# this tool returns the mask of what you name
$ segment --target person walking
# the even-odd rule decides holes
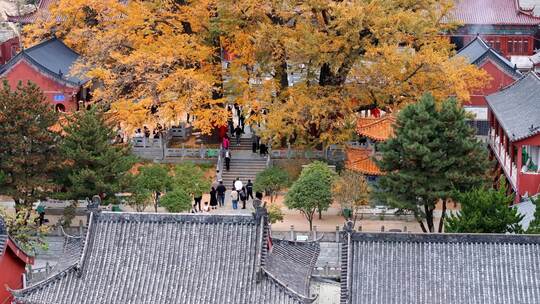
[[[210,208],[213,209],[217,209],[218,202],[217,197],[217,192],[214,187],[212,187],[210,193]]]
[[[223,137],[222,147],[224,150],[228,150],[230,146],[230,141],[227,135],[225,135],[224,139]]]
[[[259,146],[260,157],[261,156],[266,156],[266,155],[268,152],[266,145],[263,143],[262,142]]]
[[[193,205],[195,212],[201,212],[202,212],[201,204],[202,198],[202,194],[198,194],[196,197],[194,194],[194,205]],[[197,210],[197,205],[198,207],[198,211]]]
[[[227,171],[231,170],[230,169],[230,165],[231,157],[230,150],[226,150],[225,155],[225,166]]]
[[[253,194],[253,184],[249,178],[248,181],[245,188],[246,188],[246,195],[248,200],[250,199],[248,198],[254,199]]]
[[[257,151],[259,143],[259,137],[256,135],[255,134],[252,138],[252,151],[253,153],[257,153]]]
[[[239,199],[242,203],[242,208],[240,209],[246,209],[246,201],[247,199],[246,190],[244,186],[239,192]]]
[[[217,194],[217,199],[220,207],[222,207],[224,206],[225,198],[226,188],[223,184],[223,181],[219,181],[219,185],[218,185],[216,190]]]
[[[243,133],[242,128],[240,128],[240,125],[236,125],[238,126],[234,129],[234,131],[236,138],[236,145],[239,146],[240,146],[240,141],[242,133]]]
[[[231,191],[231,195],[232,207],[234,210],[238,209],[238,205],[239,193],[236,189],[234,189]]]

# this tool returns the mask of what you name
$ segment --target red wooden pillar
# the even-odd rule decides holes
[[[516,182],[517,196],[520,196],[519,189],[519,180],[521,175],[522,161],[522,147],[523,146],[519,145],[517,147],[517,163]]]

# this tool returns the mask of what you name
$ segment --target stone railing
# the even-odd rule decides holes
[[[199,148],[165,148],[165,157],[173,157],[190,158],[211,159],[213,158],[218,159],[220,149],[207,148],[203,145]]]

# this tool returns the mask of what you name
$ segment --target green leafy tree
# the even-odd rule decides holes
[[[121,188],[128,194],[122,198],[123,203],[130,206],[138,212],[143,212],[151,203],[153,193],[144,188],[139,187],[138,183],[137,175],[133,174],[127,174],[121,182]]]
[[[139,168],[139,173],[135,178],[135,183],[132,192],[131,202],[140,208],[142,208],[141,204],[143,204],[144,196],[150,194],[151,196],[155,212],[157,212],[159,201],[159,195],[171,189],[172,182],[172,178],[169,174],[169,170],[165,166],[157,164],[153,164],[145,166]]]
[[[322,162],[313,162],[303,169],[299,178],[291,187],[285,198],[285,205],[290,209],[295,209],[300,211],[305,216],[309,223],[310,229],[311,231],[313,227],[313,219],[315,212],[327,210],[332,202],[332,194],[331,187],[334,176],[334,172],[328,168],[326,164]]]
[[[457,201],[461,203],[461,210],[455,214],[451,214],[445,223],[445,231],[456,233],[523,233],[520,223],[523,218],[518,212],[516,208],[509,208],[514,198],[513,195],[506,195],[506,186],[502,178],[499,190],[481,188],[458,194],[456,197]]]
[[[187,211],[191,209],[192,198],[187,192],[179,188],[178,188],[166,193],[162,198],[160,203],[164,207],[170,212],[174,212],[174,213]]]
[[[8,233],[17,243],[22,249],[34,255],[37,249],[48,250],[48,245],[45,238],[46,233],[49,231],[49,227],[45,225],[39,225],[39,216],[35,211],[28,207],[23,207],[16,211],[16,213],[8,213],[4,208],[0,208],[0,221],[3,221]]]
[[[211,182],[209,178],[205,177],[205,172],[198,166],[192,163],[185,163],[177,165],[174,169],[174,174],[172,184],[172,189],[181,189],[187,193],[192,195],[196,197],[201,195],[209,190],[211,186]]]
[[[540,234],[540,196],[535,197],[537,198],[531,198],[531,199],[533,203],[536,207],[534,215],[534,219],[529,223],[529,226],[526,233],[529,234]]]
[[[483,186],[486,180],[489,163],[486,150],[475,137],[473,129],[469,127],[466,121],[467,115],[454,99],[445,100],[438,108],[432,95],[426,94],[418,103],[406,107],[399,113],[395,128],[395,136],[378,146],[381,156],[376,162],[385,175],[381,177],[375,191],[375,198],[393,207],[412,213],[424,232],[436,232],[434,212],[437,202],[441,201],[443,206],[438,232],[442,232],[446,211],[446,204],[456,192],[464,192]]]
[[[273,204],[277,196],[277,192],[289,186],[290,182],[290,178],[288,172],[277,166],[273,166],[258,173],[255,180],[254,185],[254,191],[269,194],[270,198],[270,203]]]
[[[54,186],[52,175],[58,167],[58,158],[57,147],[59,135],[52,131],[52,127],[57,123],[57,115],[49,104],[45,102],[44,95],[38,87],[30,83],[24,85],[20,83],[13,91],[5,81],[3,86],[0,90],[0,134],[2,134],[2,142],[0,146],[0,170],[3,174],[3,182],[0,186],[0,193],[10,196],[14,199],[17,209],[23,206],[31,206],[34,202],[47,197],[50,191]]]
[[[58,178],[59,182],[65,186],[66,192],[59,193],[60,197],[67,199],[82,199],[99,194],[105,194],[104,203],[116,203],[115,193],[120,192],[120,182],[134,163],[135,159],[130,153],[128,147],[111,144],[114,134],[113,129],[102,112],[96,108],[91,109],[77,112],[70,117],[64,130],[66,134],[62,141],[60,148],[62,155],[66,160],[65,164]]]
[[[267,209],[269,220],[270,223],[273,224],[277,222],[282,222],[284,218],[284,215],[280,207],[274,204],[269,204],[271,205],[267,206]]]
[[[341,205],[342,211],[348,209],[352,211],[352,215],[353,222],[355,225],[360,212],[361,208],[369,204],[369,200],[370,190],[367,182],[363,174],[349,170],[344,170],[334,181],[332,189],[334,199]]]

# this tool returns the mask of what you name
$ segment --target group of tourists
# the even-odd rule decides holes
[[[249,199],[253,200],[255,206],[257,199],[259,205],[262,198],[262,193],[257,192],[255,197],[253,193],[253,182],[250,180],[244,185],[242,181],[238,178],[233,182],[230,194],[232,205],[232,209],[246,209],[246,204]],[[225,207],[226,196],[228,190],[223,181],[219,181],[217,184],[212,186],[210,192],[210,198],[209,202],[205,202],[201,209],[202,196],[195,197],[192,211],[193,213],[200,212],[209,212],[212,210],[218,209],[218,207]]]

